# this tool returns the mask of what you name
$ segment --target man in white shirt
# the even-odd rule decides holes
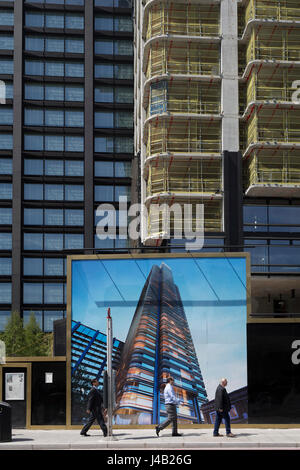
[[[159,437],[159,432],[165,428],[172,422],[172,436],[182,436],[177,431],[177,411],[176,407],[182,401],[177,399],[173,388],[174,380],[171,376],[167,380],[167,384],[164,390],[164,396],[167,414],[167,419],[162,423],[155,428],[157,436]]]

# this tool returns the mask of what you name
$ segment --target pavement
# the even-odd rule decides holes
[[[221,437],[213,437],[211,428],[197,428],[181,429],[182,437],[171,437],[171,428],[167,428],[161,432],[159,437],[156,436],[154,428],[140,429],[114,429],[112,437],[104,438],[100,430],[94,427],[89,430],[90,437],[80,436],[80,429],[13,429],[11,442],[0,442],[0,452],[6,450],[16,451],[33,450],[71,450],[134,451],[149,450],[166,451],[180,450],[184,451],[205,450],[300,450],[300,428],[232,428],[232,432],[237,436],[230,438],[226,436],[225,429],[222,425],[220,431]]]

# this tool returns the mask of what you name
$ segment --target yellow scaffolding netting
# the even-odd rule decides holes
[[[294,93],[297,88],[295,84],[298,79],[299,79],[300,69],[292,66],[286,67],[279,67],[279,63],[272,67],[257,67],[253,72],[247,81],[246,90],[246,101],[244,102],[245,106],[254,101],[272,101],[273,103],[280,102],[292,102]]]
[[[147,187],[147,196],[153,196],[163,192],[182,193],[215,193],[222,190],[222,163],[221,159],[203,159],[191,160],[187,159],[183,160],[174,159],[171,157],[166,160],[155,160],[150,163],[148,172]]]
[[[268,185],[272,184],[288,186],[300,185],[300,151],[295,149],[293,150],[284,151],[280,149],[264,150],[256,149],[245,162],[245,170],[244,174],[245,180],[245,187],[253,185]]]
[[[146,60],[146,69],[145,73],[147,79],[159,75],[172,74],[195,75],[219,75],[220,71],[220,44],[213,42],[209,43],[187,42],[178,42],[170,40],[164,41],[158,40],[150,44],[148,56]]]
[[[175,201],[171,201],[167,204],[171,209],[173,204],[176,204],[179,211],[170,211],[170,217],[166,217],[166,214],[164,210],[158,212],[157,208],[152,205],[149,207],[148,214],[148,233],[150,237],[157,238],[163,237],[165,234],[165,221],[170,219],[170,232],[172,236],[177,231],[184,231],[183,222],[183,216],[193,231],[195,231],[198,227],[196,216],[196,204],[203,204],[204,208],[204,228],[205,232],[210,231],[219,232],[223,230],[222,223],[222,200],[211,198],[207,200],[202,200],[198,198],[185,201],[178,199]],[[190,214],[186,214],[184,204],[190,204],[192,209]],[[156,204],[161,205],[164,201],[157,199]]]
[[[251,38],[247,46],[246,53],[246,61],[247,63],[253,60],[270,60],[293,61],[300,61],[300,28],[296,27],[292,24],[283,26],[275,22],[274,24],[263,25],[258,25],[252,29]]]
[[[298,0],[249,0],[249,1],[245,9],[245,24],[254,19],[271,19],[279,21],[293,21],[297,20],[300,21],[300,6]]]
[[[147,110],[147,117],[157,113],[168,112],[174,114],[180,113],[199,114],[219,114],[221,109],[221,89],[220,82],[215,82],[211,81],[207,82],[183,81],[164,80],[151,85]]]
[[[197,119],[187,118],[183,120],[177,120],[176,117],[171,116],[167,118],[158,117],[149,122],[147,126],[146,153],[147,157],[153,155],[164,153],[180,153],[185,155],[194,153],[199,154],[220,154],[221,150],[221,122],[212,118],[204,121]]]
[[[145,19],[146,25],[146,40],[156,36],[169,34],[191,36],[219,36],[220,10],[220,5],[216,4],[205,5],[203,4],[193,4],[186,2],[179,3],[170,1],[172,2],[162,2],[156,3],[147,11],[147,15]]]
[[[258,143],[267,142],[274,144],[296,144],[300,143],[300,109],[286,108],[280,108],[278,105],[273,108],[257,107],[256,106],[250,111],[249,118],[246,125],[246,146]]]

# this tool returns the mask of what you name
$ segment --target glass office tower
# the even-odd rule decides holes
[[[133,36],[131,0],[17,0],[0,2],[0,226],[0,332],[12,310],[20,311],[25,322],[33,310],[43,331],[52,331],[53,320],[64,317],[66,306],[66,254],[82,252],[83,248],[114,249],[127,247],[123,240],[116,240],[111,244],[100,240],[94,235],[98,219],[95,212],[100,202],[109,202],[117,208],[120,195],[130,196],[133,137]]]
[[[175,381],[174,389],[176,394],[183,402],[178,408],[178,417],[182,422],[197,423],[201,422],[200,410],[201,404],[207,402],[207,396],[191,334],[178,288],[174,282],[172,270],[163,262],[160,266],[154,265],[145,283],[126,339],[116,379],[117,399],[117,407],[115,415],[116,423],[131,424],[158,424],[166,415],[165,406],[162,392],[168,376],[173,376]]]

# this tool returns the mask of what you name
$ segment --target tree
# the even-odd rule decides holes
[[[0,339],[5,342],[6,352],[6,356],[15,357],[22,357],[27,356],[31,357],[36,356],[47,356],[52,355],[52,349],[53,335],[50,333],[44,333],[40,328],[36,320],[34,312],[31,313],[27,325],[23,327],[23,321],[20,316],[19,312],[12,312],[11,316],[6,325],[4,332],[0,335]]]
[[[23,323],[21,318],[19,312],[15,311],[11,313],[11,316],[6,325],[4,332],[1,336],[1,338],[4,342],[6,347],[6,356],[13,356],[17,357],[19,356],[23,356],[25,352],[25,333],[23,327]]]
[[[44,334],[40,328],[36,320],[34,312],[30,314],[29,320],[27,324],[24,329],[25,350],[24,354],[28,356],[47,356],[47,345],[44,339]]]

